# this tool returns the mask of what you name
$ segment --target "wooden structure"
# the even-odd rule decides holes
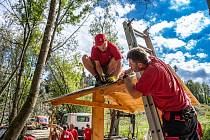
[[[98,87],[91,87],[77,91],[55,98],[51,99],[45,102],[50,102],[51,104],[55,106],[63,104],[71,104],[84,106],[88,106],[92,107],[92,128],[93,132],[92,137],[93,140],[103,140],[104,136],[104,108],[110,108],[120,110],[122,111],[131,113],[142,112],[144,111],[144,106],[141,98],[135,99],[132,98],[128,92],[126,88],[123,80],[119,80],[118,82],[108,85],[106,85]],[[199,104],[199,103],[189,90],[187,92],[189,97],[190,97],[192,104],[195,105]],[[89,96],[92,98],[89,100],[84,100],[83,97],[85,96]],[[133,81],[135,84],[136,80],[135,76],[133,76],[133,77]]]

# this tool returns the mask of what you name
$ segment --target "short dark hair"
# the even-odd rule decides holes
[[[144,50],[139,47],[134,47],[136,48],[133,48],[130,50],[129,51],[127,54],[127,59],[131,59],[135,62],[139,63],[148,64],[149,60],[148,59],[148,55]]]
[[[67,125],[63,125],[63,129],[66,130],[67,130]]]

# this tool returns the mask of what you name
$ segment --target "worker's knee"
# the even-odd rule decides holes
[[[90,60],[89,56],[87,55],[83,55],[82,58],[82,62],[84,63]]]

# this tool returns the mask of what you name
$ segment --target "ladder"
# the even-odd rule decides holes
[[[156,56],[148,31],[148,29],[144,30],[143,33],[140,32],[132,28],[132,24],[131,26],[132,20],[130,21],[124,21],[123,24],[124,29],[127,41],[129,48],[130,49],[134,47],[140,47],[150,54]],[[159,116],[156,108],[154,104],[153,100],[151,96],[143,96],[142,98],[146,114],[149,125],[149,131],[153,140],[164,140],[164,138],[162,130]],[[144,39],[147,47],[144,47],[138,44],[137,45],[137,41],[136,36]],[[138,79],[140,76],[140,74],[138,73],[136,73]]]

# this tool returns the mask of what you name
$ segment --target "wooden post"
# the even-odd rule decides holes
[[[92,110],[92,140],[103,140],[104,138],[104,108],[98,107],[93,107]],[[97,90],[96,93],[93,94],[93,96],[92,100],[96,102],[104,103],[104,97],[101,95],[100,90]]]

